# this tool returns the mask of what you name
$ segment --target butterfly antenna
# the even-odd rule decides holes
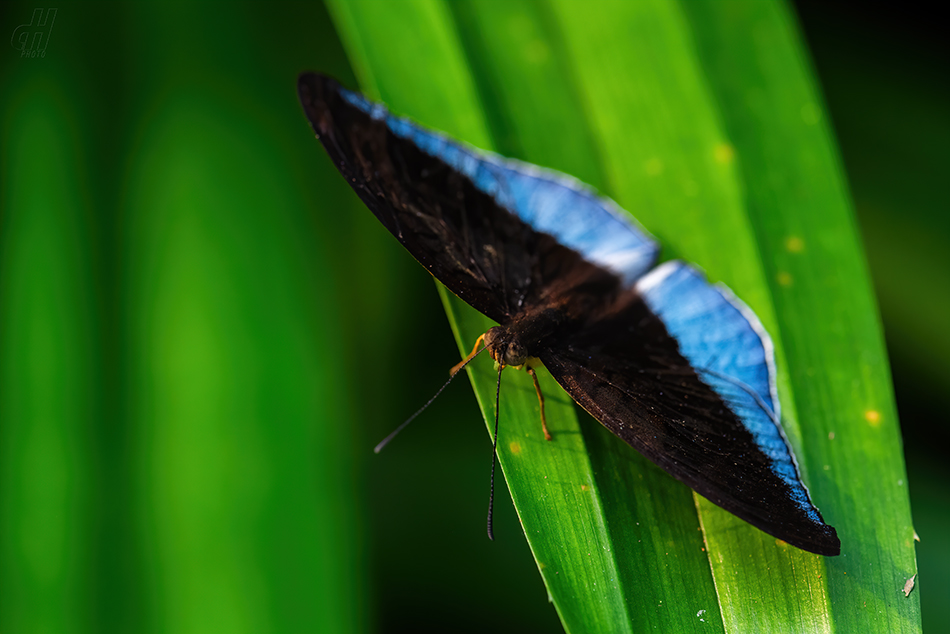
[[[497,457],[498,423],[499,419],[500,385],[502,372],[505,366],[499,363],[496,391],[496,411],[493,442],[489,505],[487,519],[487,533],[490,540],[494,541],[493,530],[493,514],[494,482],[495,468]]]
[[[456,368],[455,371],[437,392],[417,411],[374,447],[374,453],[378,453],[398,434],[425,410],[430,406],[455,377],[461,369],[475,358],[479,354],[487,348],[485,348],[473,354]]]

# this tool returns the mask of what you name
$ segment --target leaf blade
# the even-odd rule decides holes
[[[874,623],[878,631],[919,631],[919,598],[910,600],[897,593],[903,582],[917,572],[900,437],[881,328],[843,174],[830,129],[804,53],[795,44],[795,19],[781,3],[732,3],[724,10],[708,2],[681,4],[693,26],[710,82],[739,155],[750,218],[757,234],[776,311],[780,319],[801,430],[801,442],[807,446],[812,493],[825,501],[825,515],[842,537],[842,556],[827,561],[829,605],[835,626],[846,631]],[[754,25],[753,37],[737,38],[740,24]],[[867,603],[867,612],[842,608]],[[815,369],[820,368],[820,381],[814,381]]]
[[[451,4],[453,25],[444,4],[402,3],[400,16],[384,15],[378,4],[352,3],[339,10],[353,12],[341,28],[359,30],[350,42],[373,42],[374,53],[361,52],[356,58],[389,70],[374,72],[384,102],[426,124],[485,148],[498,147],[522,159],[566,169],[606,189],[662,240],[667,253],[700,263],[714,280],[723,280],[756,311],[776,341],[785,419],[807,483],[822,481],[825,459],[820,426],[800,428],[797,409],[809,404],[795,392],[803,381],[798,334],[785,335],[786,319],[803,320],[803,311],[789,311],[775,295],[781,291],[773,259],[787,236],[763,225],[746,181],[764,177],[737,159],[730,99],[705,59],[711,42],[734,53],[748,48],[743,38],[755,16],[747,13],[732,24],[703,19],[700,10],[662,3],[580,5],[568,3],[494,5],[476,2]],[[500,443],[502,465],[531,547],[565,627],[570,631],[616,631],[620,618],[625,626],[659,626],[680,631],[713,625],[733,631],[803,629],[826,632],[850,620],[830,612],[833,588],[825,559],[781,544],[689,492],[637,456],[596,425],[578,424],[566,402],[549,406],[561,451],[586,453],[589,459],[560,462],[537,443],[536,403],[527,377],[513,376],[514,396],[502,395],[502,419],[518,443],[519,452]],[[547,553],[563,556],[536,527],[561,514],[582,527],[556,537],[583,551],[585,541],[596,535],[609,557],[588,568],[600,570],[596,578],[575,558],[577,581],[566,584]],[[461,353],[491,324],[442,291]],[[474,366],[470,371],[486,420],[493,416],[494,374]],[[544,513],[550,491],[535,484],[547,468],[561,475],[559,513]],[[839,181],[835,231],[857,244],[844,191]],[[411,12],[420,9],[427,27],[406,52],[395,41],[412,23]],[[577,598],[579,589],[591,590],[595,581],[616,584],[605,607]],[[779,21],[778,38],[784,57],[801,56],[793,31]],[[713,599],[694,613],[662,608],[696,595]],[[813,489],[820,505],[827,497],[840,499],[827,484]],[[524,471],[524,447],[530,447],[534,472]],[[551,120],[565,138],[564,143],[551,143]],[[797,67],[796,82],[808,87],[807,68]],[[704,526],[708,557],[697,538],[700,518]],[[867,286],[865,271],[852,267],[850,276]],[[875,327],[865,327],[858,339],[872,341]],[[664,571],[646,579],[638,572],[645,567]],[[879,443],[875,446],[894,464],[894,453]],[[648,545],[635,552],[629,545],[646,537]],[[782,119],[764,119],[764,127],[783,125]],[[547,376],[542,380],[546,395],[553,393]],[[440,30],[433,42],[423,43],[430,32]],[[677,550],[670,565],[667,544]],[[569,129],[566,118],[573,118],[579,130]],[[647,527],[637,530],[637,520],[647,518]],[[782,15],[779,4],[764,9]],[[827,137],[807,142],[831,145]],[[586,485],[591,497],[576,495]]]

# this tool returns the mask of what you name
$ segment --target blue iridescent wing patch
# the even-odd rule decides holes
[[[823,521],[800,478],[792,451],[782,433],[770,339],[753,313],[725,287],[710,285],[697,269],[676,261],[655,268],[659,248],[649,234],[613,204],[570,177],[472,148],[402,119],[324,76],[310,73],[300,76],[298,90],[305,113],[332,160],[359,197],[406,249],[451,291],[500,325],[487,332],[486,347],[502,365],[518,366],[527,357],[538,357],[565,390],[610,431],[705,497],[766,532],[808,551],[826,555],[838,555],[841,546],[834,529]]]
[[[780,424],[780,407],[775,380],[774,350],[770,337],[755,314],[725,286],[711,286],[697,269],[677,260],[659,266],[637,282],[636,287],[648,306],[661,320],[672,337],[676,339],[680,352],[697,371],[702,380],[721,397],[749,431],[760,450],[770,459],[772,471],[788,485],[791,497],[806,515],[816,522],[821,521],[801,480],[795,459]]]
[[[385,124],[396,136],[413,142],[424,152],[443,161],[469,178],[477,188],[493,197],[500,206],[512,212],[536,230],[553,236],[562,244],[580,253],[587,259],[620,275],[625,283],[630,284],[653,267],[659,254],[659,247],[649,234],[611,200],[597,195],[582,183],[567,175],[477,149],[416,125],[408,120],[392,115],[382,106],[369,101],[358,93],[341,90],[342,99]]]

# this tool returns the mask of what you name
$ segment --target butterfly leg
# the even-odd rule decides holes
[[[526,370],[531,377],[532,377],[540,405],[540,411],[542,427],[545,438],[550,441],[552,437],[547,428],[544,407],[544,400],[535,370],[531,366],[526,366]]]
[[[484,343],[485,335],[483,334],[478,337],[472,350],[467,357],[454,366],[450,370],[450,376],[454,376],[461,368],[477,354],[479,346]]]

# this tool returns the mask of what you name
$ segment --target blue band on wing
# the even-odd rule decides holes
[[[569,176],[472,148],[420,127],[405,119],[391,115],[384,106],[371,102],[358,93],[341,90],[342,97],[377,120],[384,120],[395,135],[412,140],[423,151],[442,160],[471,179],[476,186],[538,231],[552,235],[562,244],[577,251],[590,261],[617,273],[627,284],[631,284],[649,270],[657,259],[659,247],[649,234],[610,200],[595,194],[586,186]]]
[[[789,485],[794,500],[809,517],[820,524],[821,519],[810,501],[807,490],[801,481],[795,461],[780,425],[772,343],[757,317],[726,288],[709,284],[700,271],[679,261],[671,261],[661,265],[637,282],[636,287],[652,311],[660,317],[669,332],[677,341],[680,351],[707,384],[718,393],[751,433],[757,445],[772,460],[772,470]]]

